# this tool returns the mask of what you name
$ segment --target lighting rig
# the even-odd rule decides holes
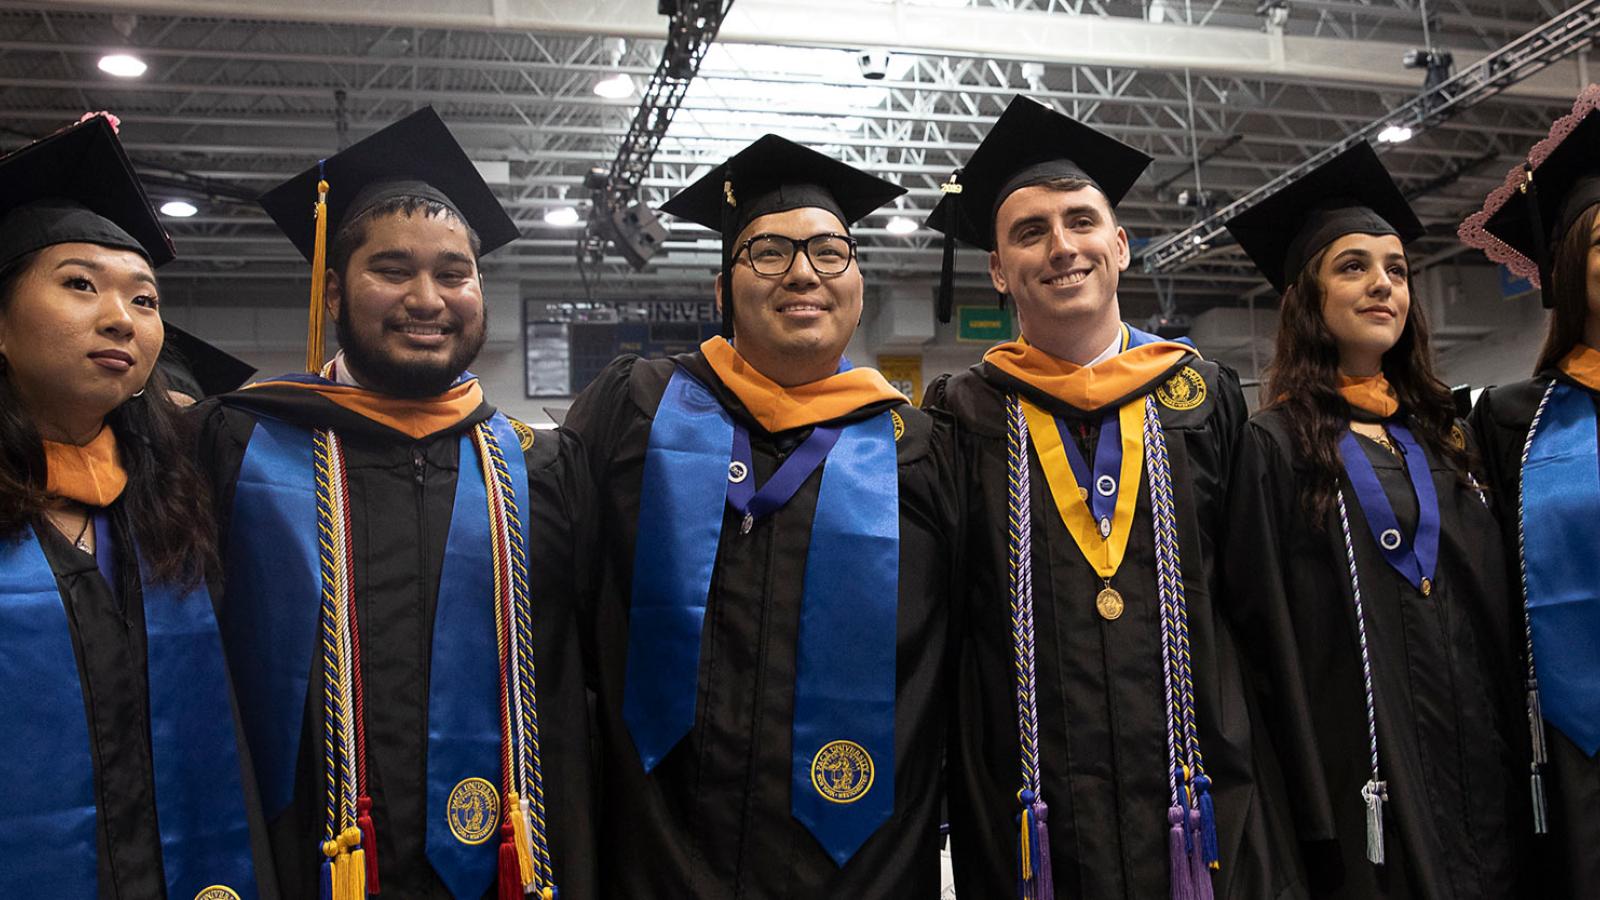
[[[1451,63],[1448,55],[1430,51],[1411,51],[1405,65],[1428,69],[1428,80],[1423,91],[1390,113],[1345,137],[1261,186],[1242,195],[1191,226],[1148,245],[1140,257],[1144,271],[1154,273],[1169,271],[1206,250],[1224,231],[1224,222],[1261,201],[1362,140],[1374,139],[1394,143],[1488,99],[1563,58],[1589,47],[1600,27],[1600,0],[1584,0],[1448,78],[1443,76]]]
[[[592,190],[592,210],[578,246],[579,266],[602,262],[609,242],[638,270],[660,251],[668,232],[639,194],[648,167],[734,0],[658,0],[658,12],[669,17],[667,41],[663,56],[642,94],[640,105],[609,169],[592,169],[584,184]]]

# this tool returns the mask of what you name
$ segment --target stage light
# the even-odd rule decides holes
[[[569,227],[575,225],[579,222],[579,214],[576,208],[569,206],[551,207],[544,212],[543,219],[546,224],[558,227]]]
[[[163,204],[160,208],[160,212],[164,215],[177,218],[187,218],[196,215],[198,208],[190,202],[182,200],[171,200]]]
[[[1407,141],[1413,136],[1414,132],[1411,127],[1397,124],[1391,124],[1384,128],[1377,136],[1378,142],[1395,144]]]
[[[910,218],[898,215],[889,219],[886,226],[886,232],[895,235],[908,235],[915,232],[918,228],[917,222]]]
[[[634,82],[628,74],[619,73],[596,82],[593,89],[595,94],[606,99],[621,99],[631,96],[634,90]]]
[[[137,57],[126,54],[109,54],[102,57],[98,63],[98,69],[112,76],[124,78],[134,78],[142,76],[147,70],[147,65]]]

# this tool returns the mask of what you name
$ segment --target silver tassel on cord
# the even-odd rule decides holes
[[[1534,680],[1528,683],[1527,706],[1532,745],[1532,756],[1530,786],[1532,798],[1534,832],[1541,835],[1547,833],[1547,803],[1542,778],[1542,768],[1547,762],[1547,750],[1538,683]]]
[[[1368,860],[1378,866],[1384,864],[1383,803],[1388,799],[1385,781],[1368,780],[1361,793],[1366,805],[1367,842],[1366,851]]]

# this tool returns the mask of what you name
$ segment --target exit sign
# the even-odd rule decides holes
[[[996,343],[1009,340],[1013,337],[1011,309],[1007,308],[1003,309],[991,306],[963,306],[957,308],[958,320],[957,340],[967,342]]]

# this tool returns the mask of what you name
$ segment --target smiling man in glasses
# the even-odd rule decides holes
[[[723,271],[716,287],[726,334],[671,360],[618,359],[579,397],[565,423],[588,446],[600,496],[601,566],[593,615],[606,799],[601,838],[619,864],[602,873],[604,896],[630,898],[934,897],[938,889],[938,782],[945,726],[944,666],[957,514],[948,428],[914,409],[875,370],[852,367],[842,354],[861,318],[864,286],[848,226],[903,190],[788,141],[767,135],[678,195],[663,209],[721,233]]]

